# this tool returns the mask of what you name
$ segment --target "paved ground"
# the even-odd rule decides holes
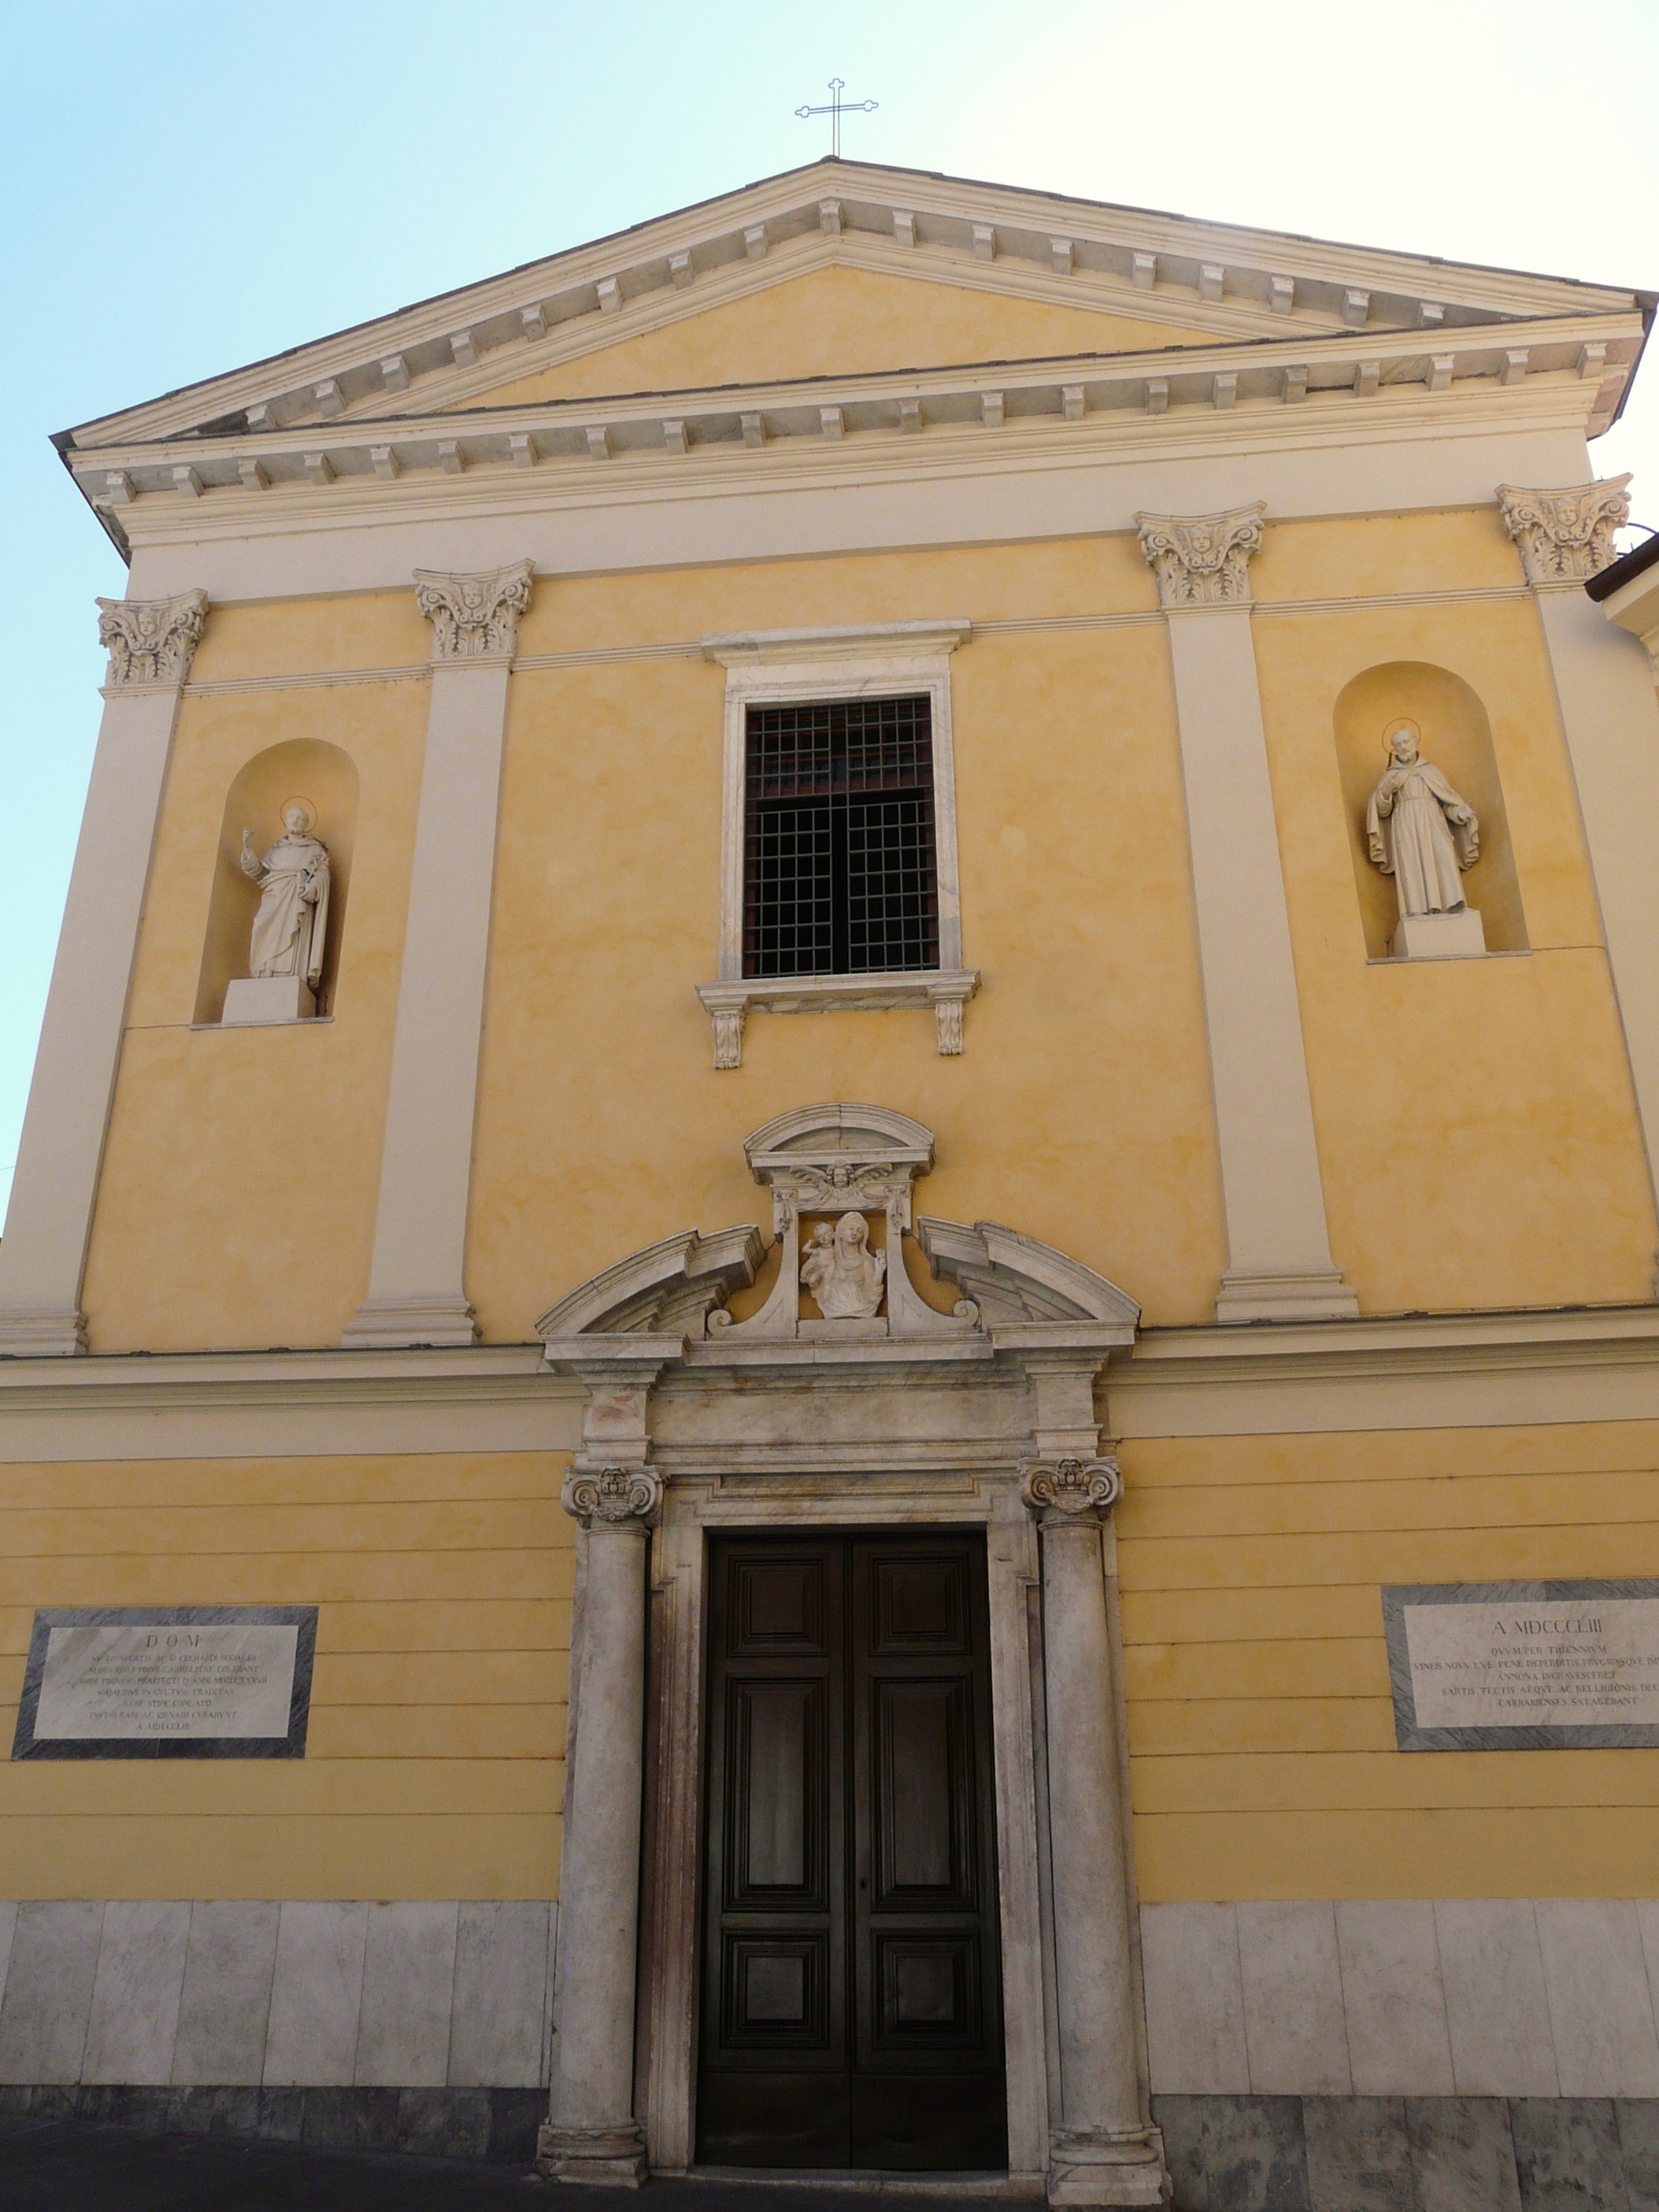
[[[532,2174],[521,2169],[398,2155],[319,2151],[296,2145],[98,2129],[78,2124],[31,2124],[25,2121],[0,2125],[0,2212],[547,2212],[555,2202]],[[637,2212],[928,2212],[948,2206],[988,2208],[993,2201],[960,2191],[921,2197],[860,2188],[815,2188],[698,2179],[652,2183],[643,2193],[582,2191],[576,2208],[637,2208]]]

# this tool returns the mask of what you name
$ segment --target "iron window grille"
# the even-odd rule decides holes
[[[747,708],[743,972],[745,977],[880,973],[939,968],[939,941],[931,700],[927,695]]]

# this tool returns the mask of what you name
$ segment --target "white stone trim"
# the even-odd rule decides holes
[[[1197,422],[1273,422],[1283,436],[1293,406],[1297,435],[1322,413],[1343,420],[1460,422],[1473,407],[1517,410],[1552,398],[1594,436],[1605,428],[1643,342],[1639,317],[1509,326],[1501,344],[1483,331],[1431,362],[1410,331],[1392,337],[1305,335],[1237,343],[1033,359],[1001,375],[994,435],[988,439],[984,364],[703,388],[674,395],[670,416],[659,395],[484,405],[458,419],[447,412],[333,423],[327,432],[192,434],[184,442],[78,448],[74,471],[85,495],[129,538],[148,526],[148,511],[208,527],[216,507],[256,528],[279,527],[307,485],[325,510],[375,490],[398,514],[438,489],[433,480],[544,465],[592,493],[594,451],[663,481],[710,464],[775,475],[789,447],[836,445],[838,466],[851,466],[853,447],[900,444],[913,466],[936,440],[972,431],[976,447],[1015,446],[1038,434],[1128,439],[1147,431],[1165,441]],[[1588,331],[1610,365],[1604,383],[1585,383],[1579,367]],[[189,466],[198,489],[182,493],[175,472]],[[254,463],[264,484],[251,492],[247,464]],[[1512,374],[1518,350],[1526,353],[1525,375]]]
[[[1154,566],[1170,631],[1229,1258],[1214,1309],[1218,1322],[1279,1322],[1358,1314],[1358,1299],[1331,1258],[1250,623],[1249,556],[1261,544],[1262,506],[1258,502],[1199,518],[1140,515],[1141,550]]]
[[[836,1006],[875,1008],[930,1006],[935,1010],[939,1050],[946,1054],[962,1051],[962,1008],[978,988],[978,972],[963,969],[949,657],[972,633],[969,618],[956,617],[859,626],[838,626],[711,636],[702,641],[705,657],[726,668],[717,984],[696,987],[714,1024],[716,1068],[739,1066],[744,1023],[750,1011],[808,1012]],[[938,969],[895,975],[752,979],[743,977],[746,713],[750,706],[924,693],[930,698],[939,961]]]
[[[667,466],[659,456],[620,457],[602,469],[473,470],[461,477],[352,483],[324,495],[290,488],[254,508],[240,501],[145,501],[125,512],[133,547],[133,590],[161,594],[203,576],[216,602],[405,587],[412,567],[441,561],[460,568],[502,564],[531,551],[544,571],[595,573],[894,548],[1087,537],[1131,528],[1136,511],[1184,514],[1264,498],[1275,520],[1489,506],[1497,477],[1582,475],[1585,466],[1582,386],[1571,383],[1527,395],[1495,389],[1484,401],[1417,399],[1398,410],[1334,400],[1287,411],[1200,410],[1155,418],[1090,417],[1083,425],[1029,423],[1006,440],[969,426],[912,436],[800,440],[751,453],[704,450]]]
[[[512,641],[530,593],[529,562],[492,572],[447,578],[422,571],[419,602],[435,621],[434,663],[368,1292],[343,1334],[345,1346],[469,1345],[476,1332],[463,1278]],[[453,609],[471,605],[475,617],[471,646]]]
[[[159,812],[180,696],[208,603],[199,589],[154,603],[101,602],[100,638],[112,645],[111,675],[25,1117],[0,1257],[0,1357],[72,1356],[85,1350],[82,1285]],[[132,655],[147,639],[157,656],[148,661]],[[154,666],[164,667],[170,681],[155,680]]]

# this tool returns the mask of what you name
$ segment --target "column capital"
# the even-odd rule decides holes
[[[1248,605],[1251,599],[1249,575],[1249,559],[1261,548],[1266,502],[1260,501],[1212,515],[1188,518],[1140,514],[1135,515],[1142,552],[1157,575],[1161,605],[1166,611],[1218,605]]]
[[[1021,1466],[1019,1487],[1022,1502],[1047,1525],[1063,1526],[1069,1521],[1098,1521],[1108,1513],[1121,1496],[1123,1485],[1120,1465],[1115,1455],[1109,1454],[1093,1459],[1064,1458],[1026,1462]]]
[[[120,692],[142,687],[177,688],[185,683],[209,611],[206,592],[198,589],[158,601],[143,602],[99,598],[99,640],[110,654],[105,691]]]
[[[508,659],[515,648],[519,621],[530,605],[534,561],[526,559],[492,571],[463,574],[415,570],[416,605],[421,614],[432,622],[434,632],[433,660],[438,665]]]
[[[624,1527],[631,1524],[642,1531],[654,1524],[660,1510],[664,1489],[662,1475],[648,1466],[573,1468],[563,1486],[561,1500],[565,1510],[589,1530],[594,1526]]]
[[[1496,489],[1505,530],[1518,547],[1527,580],[1532,585],[1583,582],[1612,563],[1618,556],[1613,532],[1629,518],[1628,473],[1583,485],[1557,489],[1534,489],[1501,483]]]

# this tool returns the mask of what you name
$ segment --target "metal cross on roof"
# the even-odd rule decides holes
[[[845,88],[843,80],[837,77],[830,82],[829,88],[833,95],[829,105],[803,106],[795,111],[796,116],[803,119],[827,114],[832,120],[832,157],[839,159],[841,152],[841,118],[844,113],[861,112],[867,112],[877,109],[878,103],[871,99],[858,102],[843,102],[840,96]]]

